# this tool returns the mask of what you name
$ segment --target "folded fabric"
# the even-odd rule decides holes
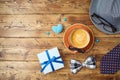
[[[42,72],[45,74],[50,73],[48,72],[52,72],[56,70],[60,69],[64,67],[64,64],[59,52],[57,47],[55,47],[55,48],[44,51],[38,54],[38,58],[40,62],[42,68],[41,71]]]
[[[117,72],[119,69],[120,71],[120,44],[118,44],[118,45],[105,55],[102,57],[100,64],[100,72],[103,74],[113,74]]]
[[[96,61],[94,57],[90,56],[85,60],[86,61],[82,63],[76,60],[72,59],[70,62],[70,69],[72,73],[77,73],[82,67],[86,67],[90,69],[95,69],[96,67]]]

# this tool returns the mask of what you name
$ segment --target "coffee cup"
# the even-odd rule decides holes
[[[80,49],[84,48],[89,44],[90,40],[90,36],[88,32],[86,30],[82,29],[76,29],[72,31],[69,38],[70,42],[71,43],[73,47],[80,48]]]

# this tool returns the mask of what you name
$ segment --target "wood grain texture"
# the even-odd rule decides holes
[[[0,80],[120,80],[120,71],[119,71],[115,74],[100,74],[100,61],[102,57],[119,43],[120,43],[120,34],[110,35],[103,33],[97,29],[96,28],[92,23],[90,20],[89,15],[89,8],[91,0],[0,0]],[[88,52],[84,54],[74,54],[65,47],[63,41],[63,37],[65,32],[71,25],[77,23],[81,23],[86,25],[91,28],[94,34],[95,38],[99,39],[101,41],[98,43],[95,42],[93,48]],[[37,54],[47,49],[48,49],[52,48],[57,46],[58,47],[65,65],[65,67],[52,73],[45,75],[39,72],[41,68],[37,57]],[[97,63],[97,67],[95,70],[91,70],[86,68],[82,68],[77,74],[72,74],[70,71],[69,64],[71,59],[76,59],[82,62],[90,55],[92,55],[96,57]],[[52,26],[59,24],[57,23],[62,23],[64,28],[63,32],[59,34],[56,34],[51,30]],[[50,32],[50,35],[47,35],[46,32]],[[64,18],[67,18],[67,21],[64,21]]]
[[[66,29],[70,27],[73,24],[77,23],[81,23],[86,25],[92,29],[94,33],[95,37],[120,37],[120,35],[119,34],[113,35],[108,35],[99,31],[99,30],[95,28],[95,27],[92,23],[89,18],[89,17],[88,13],[87,15],[81,14],[83,15],[75,14],[76,15],[72,14],[50,14],[44,15],[44,14],[42,15],[0,15],[0,37],[63,37],[63,35]],[[64,28],[63,33],[62,33],[58,35],[57,35],[51,31],[51,29],[53,25],[57,25],[58,23],[62,23]],[[66,22],[62,19],[65,18],[69,19]],[[46,32],[50,32],[50,36],[46,35]]]
[[[72,0],[4,0],[6,1],[2,0],[0,3],[0,14],[37,14],[44,13],[42,14],[47,13],[88,13],[89,9],[88,9],[90,1],[91,0],[83,0],[85,1],[79,0],[74,0],[76,1]]]

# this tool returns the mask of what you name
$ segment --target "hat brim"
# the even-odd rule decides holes
[[[91,16],[94,12],[95,13],[96,8],[99,0],[91,0],[90,8],[89,11],[90,9],[89,14],[90,18],[92,22],[96,27],[97,29],[107,34],[115,34],[120,33],[120,30],[117,30],[117,31],[113,33],[113,32],[106,31],[103,27],[103,25],[96,24],[92,18]]]
[[[70,36],[72,31],[74,31],[76,29],[83,29],[87,31],[89,33],[90,37],[90,41],[86,47],[82,48],[81,49],[85,51],[86,52],[87,52],[93,47],[94,41],[94,37],[93,33],[91,29],[85,25],[81,24],[75,24],[73,25],[65,31],[64,38],[63,39],[65,47],[68,49],[70,45],[71,46],[74,47],[71,43],[69,39]]]

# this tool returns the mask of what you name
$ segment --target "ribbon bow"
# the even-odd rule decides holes
[[[82,63],[76,60],[72,59],[70,63],[70,68],[72,73],[77,73],[82,67],[86,67],[90,69],[95,69],[96,67],[96,61],[94,57],[90,56],[85,60],[86,61]]]
[[[59,60],[61,57],[60,56],[56,57],[54,55],[51,59],[48,52],[48,50],[45,51],[48,58],[48,61],[46,61],[40,64],[45,66],[41,69],[41,72],[43,72],[46,67],[50,64],[50,65],[52,69],[52,71],[55,71],[54,67],[52,63],[52,62],[61,63],[63,64],[63,61],[59,61]]]

